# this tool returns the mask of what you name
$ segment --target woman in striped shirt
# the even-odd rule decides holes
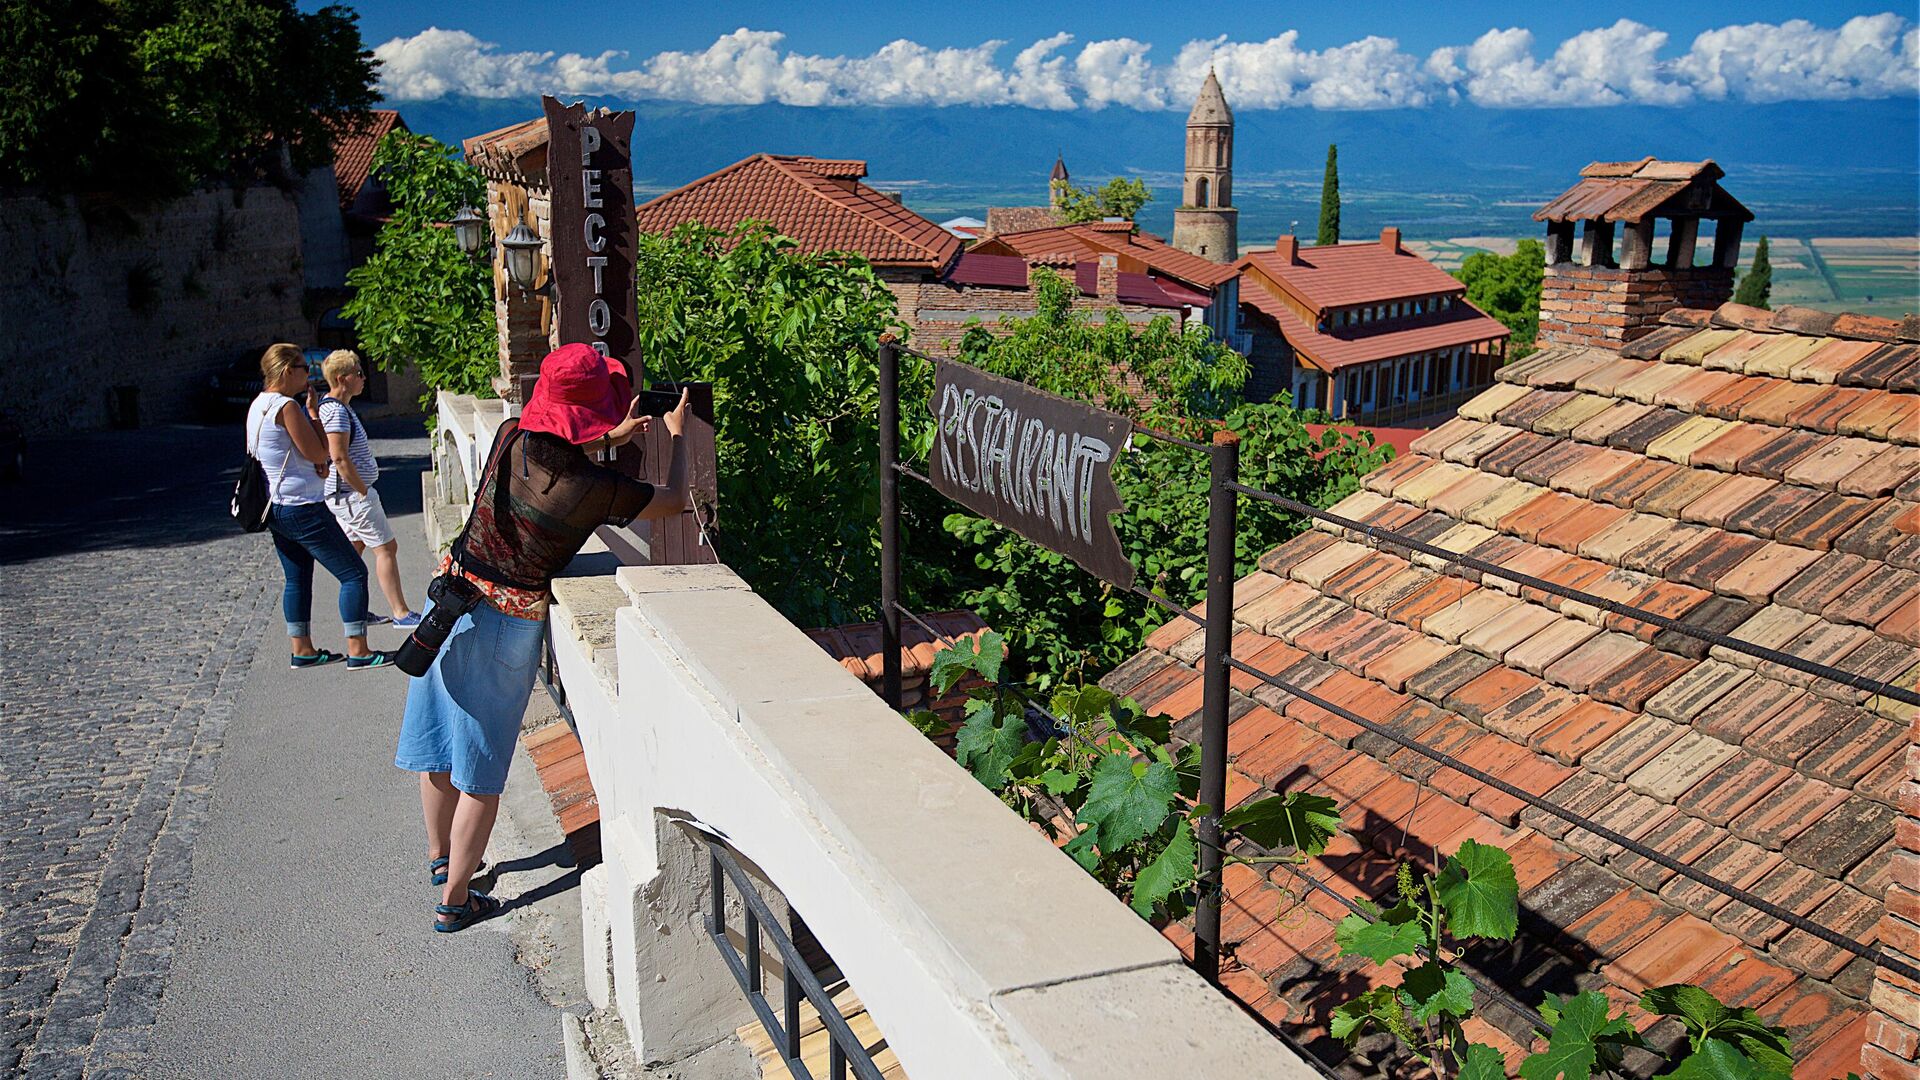
[[[388,621],[400,628],[418,627],[420,616],[406,602],[397,562],[397,541],[375,486],[379,470],[365,430],[350,407],[351,400],[365,389],[365,369],[359,357],[349,349],[331,351],[322,364],[330,394],[320,402],[319,417],[331,451],[332,471],[326,482],[326,502],[357,551],[372,550],[375,574],[392,614],[389,620],[370,616],[369,622]]]

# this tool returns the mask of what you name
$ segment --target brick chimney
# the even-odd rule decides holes
[[[1676,307],[1716,308],[1731,297],[1744,224],[1754,216],[1717,183],[1724,173],[1713,161],[1673,162],[1651,159],[1591,164],[1581,171],[1581,181],[1535,213],[1534,220],[1547,222],[1546,263],[1540,306],[1539,344],[1582,344],[1616,348],[1651,332],[1664,312]],[[1713,258],[1707,265],[1696,265],[1696,244],[1702,219],[1715,222]],[[1671,222],[1665,257],[1655,258],[1655,227],[1659,219]],[[1616,255],[1616,231],[1621,235]]]
[[[1118,255],[1108,253],[1099,255],[1096,273],[1096,293],[1099,298],[1105,300],[1118,300]]]
[[[1380,237],[1381,246],[1391,253],[1397,254],[1401,253],[1401,230],[1397,227],[1390,226],[1383,228]]]
[[[1299,243],[1296,235],[1288,234],[1279,237],[1275,246],[1275,254],[1283,264],[1291,265],[1297,262]]]

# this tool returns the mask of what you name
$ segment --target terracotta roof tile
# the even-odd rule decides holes
[[[1499,372],[1500,381],[1341,503],[1339,512],[1525,573],[1883,681],[1920,683],[1920,457],[1899,430],[1920,395],[1886,390],[1920,355],[1891,360],[1852,341],[1819,337],[1851,324],[1799,312],[1774,317],[1730,310],[1714,317],[1772,330],[1675,331],[1625,357],[1597,349],[1550,349]],[[1291,581],[1240,602],[1240,621],[1278,636],[1237,639],[1287,675],[1385,724],[1803,912],[1828,904],[1839,922],[1894,873],[1891,823],[1912,716],[1852,688],[1498,577],[1476,582],[1438,559],[1344,545],[1330,534],[1285,544],[1262,563]],[[1806,1054],[1858,1030],[1859,1007],[1827,1008],[1865,992],[1871,967],[1819,948],[1738,902],[1302,701],[1236,679],[1270,709],[1234,722],[1261,736],[1263,773],[1295,769],[1338,797],[1355,834],[1332,855],[1384,887],[1382,851],[1419,857],[1469,835],[1514,847],[1529,927],[1567,931],[1562,946],[1592,950],[1535,963],[1516,979],[1566,971],[1624,1001],[1645,979],[1698,978],[1749,1004],[1772,999],[1815,1034]],[[1302,937],[1331,957],[1324,930],[1340,912],[1330,907]],[[1312,736],[1309,753],[1281,740],[1276,721]],[[1195,656],[1191,629],[1160,646]],[[1285,969],[1311,979],[1315,967],[1288,951]],[[1651,913],[1627,921],[1603,902]],[[1285,1008],[1313,1011],[1304,989]],[[1251,954],[1280,964],[1279,946]]]
[[[640,205],[635,212],[642,232],[661,233],[690,220],[724,230],[749,219],[767,221],[808,252],[853,251],[879,265],[944,270],[962,250],[960,238],[861,182],[856,178],[865,173],[865,162],[834,162],[803,156],[757,154]]]
[[[1844,386],[1856,386],[1875,389],[1886,389],[1889,381],[1920,361],[1920,346],[1897,344],[1878,348],[1838,373],[1835,381]]]
[[[397,110],[373,109],[370,113],[370,122],[363,126],[340,125],[334,128],[331,145],[339,205],[343,212],[354,205],[372,174],[374,153],[380,140],[396,129],[409,130]]]
[[[1780,525],[1774,533],[1774,539],[1818,550],[1828,550],[1834,541],[1872,514],[1879,506],[1869,499],[1835,493],[1822,496]]]

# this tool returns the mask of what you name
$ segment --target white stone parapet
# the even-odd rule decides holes
[[[695,836],[722,837],[781,907],[798,912],[862,1001],[912,1078],[1110,1077],[1118,1067],[1142,1076],[1305,1078],[1318,1074],[1187,967],[1171,944],[1083,872],[723,566],[623,567],[614,576],[558,579],[552,611],[555,654],[601,808],[605,869],[591,896],[604,896],[605,911],[590,913],[588,957],[609,956],[613,1000],[644,1061],[675,1062],[696,1054],[753,1017],[701,923],[707,901],[706,860]]]

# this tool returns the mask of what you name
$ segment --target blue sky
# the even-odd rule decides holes
[[[1205,22],[1171,22],[1167,14],[1188,6],[1130,0],[1074,5],[900,1],[889,3],[545,4],[536,20],[523,0],[360,3],[363,36],[386,63],[384,90],[397,102],[447,96],[514,97],[543,91],[721,103],[1011,105],[1055,109],[1182,108],[1208,66],[1217,67],[1237,108],[1398,108],[1462,102],[1497,107],[1686,103],[1697,100],[1800,100],[1913,95],[1920,80],[1920,38],[1910,6],[1749,0],[1741,3],[1631,2],[1605,7],[1478,3],[1210,4]]]

